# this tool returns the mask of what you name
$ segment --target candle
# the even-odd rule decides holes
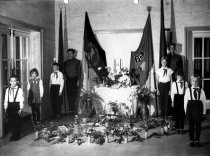
[[[106,135],[105,138],[105,143],[108,143],[109,142],[108,137],[108,135]]]
[[[145,137],[144,135],[145,141],[148,137],[148,130],[145,130]]]
[[[39,134],[38,131],[35,131],[35,139],[37,140],[39,138]]]
[[[91,143],[91,135],[89,133],[87,142],[90,143]]]
[[[125,143],[128,143],[128,136],[126,135],[124,139]]]

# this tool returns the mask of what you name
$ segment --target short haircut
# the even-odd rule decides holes
[[[178,71],[176,75],[176,76],[180,76],[184,78],[184,74],[183,71]]]
[[[163,56],[162,58],[161,56],[161,61],[164,60],[166,60],[167,63],[168,59],[167,56]]]
[[[38,75],[36,76],[39,76],[39,73],[37,69],[35,68],[34,68],[30,70],[30,75],[31,77],[34,72]]]
[[[176,44],[174,43],[169,43],[169,48],[172,44],[172,46],[176,47]]]
[[[15,78],[18,82],[19,79],[17,75],[13,74],[10,76],[10,81],[12,77],[13,78]]]
[[[51,65],[54,66],[60,67],[60,64],[56,62],[55,62]]]
[[[198,79],[198,80],[200,84],[201,78],[198,74],[193,74],[191,77],[191,79],[195,78]]]
[[[67,51],[67,53],[71,53],[70,52],[74,54],[75,52],[76,54],[76,50],[72,48],[69,48]]]

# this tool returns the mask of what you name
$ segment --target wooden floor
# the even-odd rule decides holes
[[[151,138],[142,142],[130,142],[126,144],[125,143],[121,144],[113,143],[103,144],[101,147],[100,145],[84,143],[79,146],[73,143],[71,144],[64,143],[51,145],[43,140],[33,142],[34,135],[31,128],[27,128],[23,129],[23,137],[19,141],[13,142],[8,141],[10,134],[9,134],[4,138],[0,140],[0,156],[59,156],[63,156],[67,155],[74,156],[131,156],[193,156],[191,155],[200,156],[205,156],[210,155],[210,114],[207,115],[207,120],[204,121],[202,125],[202,134],[200,139],[202,147],[199,148],[197,147],[192,148],[188,146],[189,137],[187,131],[186,134],[180,135],[177,134],[169,136],[164,136],[160,138]],[[187,130],[189,126],[185,125],[185,129]],[[161,127],[156,127],[158,131]],[[69,120],[73,120],[72,116]]]

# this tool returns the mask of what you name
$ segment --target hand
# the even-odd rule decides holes
[[[168,95],[172,94],[171,93],[171,91],[169,91]]]
[[[19,116],[21,115],[22,111],[22,110],[21,108],[18,112]]]
[[[59,96],[63,95],[62,94],[62,91],[59,91]]]
[[[5,109],[5,116],[7,116],[7,109]]]
[[[171,106],[174,107],[174,102],[172,102]]]
[[[157,95],[160,95],[160,93],[158,89],[157,91]]]

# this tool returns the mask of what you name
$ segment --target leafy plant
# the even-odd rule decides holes
[[[112,110],[114,113],[115,115],[118,110],[119,110],[119,106],[117,102],[118,101],[113,102],[111,101],[107,104],[110,105],[111,112]]]
[[[103,113],[103,109],[102,104],[103,100],[100,96],[99,94],[92,90],[90,91],[83,89],[82,90],[80,97],[80,109],[82,114],[86,117],[90,116],[92,112],[93,109],[91,108],[94,108],[96,112],[100,114]]]
[[[150,102],[154,99],[154,92],[152,91],[147,87],[139,88],[141,87],[137,88],[137,97],[139,101],[139,102],[143,103],[147,105],[151,103]]]

